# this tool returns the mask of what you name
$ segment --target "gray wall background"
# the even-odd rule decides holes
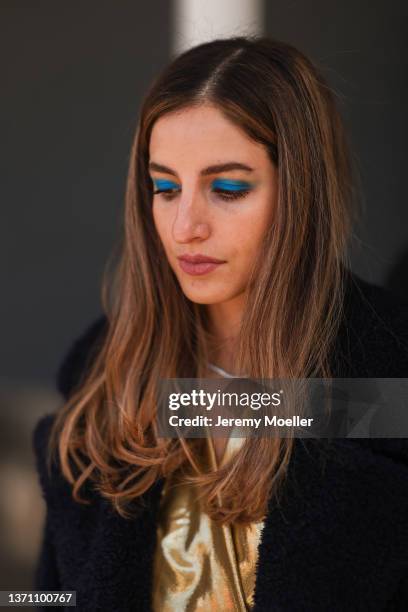
[[[1,375],[10,379],[50,382],[58,360],[71,339],[98,311],[101,273],[115,236],[123,200],[128,154],[141,98],[150,81],[167,59],[170,46],[169,16],[172,2],[153,0],[148,2],[88,0],[81,2],[3,0],[0,10],[1,18],[0,54],[2,59],[1,130],[2,134],[1,161],[1,196],[3,219],[0,230],[2,255],[0,262],[3,287],[1,304],[2,340],[0,347]]]

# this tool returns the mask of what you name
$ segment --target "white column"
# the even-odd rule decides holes
[[[233,36],[256,34],[260,35],[264,34],[264,0],[173,0],[174,8],[172,30],[173,37],[172,50],[173,56],[193,46],[218,38],[225,38]]]

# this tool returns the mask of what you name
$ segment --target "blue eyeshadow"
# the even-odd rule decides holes
[[[250,183],[245,181],[229,179],[217,179],[212,182],[212,188],[225,190],[228,191],[238,191],[249,190],[254,186]],[[175,182],[167,179],[153,179],[154,187],[160,190],[165,190],[178,189],[179,185]]]
[[[236,191],[247,190],[252,188],[251,184],[245,181],[234,180],[230,179],[217,179],[212,183],[212,187],[225,190]]]
[[[179,188],[178,184],[172,181],[168,180],[160,179],[162,180],[158,179],[153,181],[156,188],[161,189],[170,189]]]

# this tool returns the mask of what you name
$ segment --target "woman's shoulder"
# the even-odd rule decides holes
[[[108,322],[105,315],[99,315],[86,326],[70,345],[67,351],[63,356],[57,369],[55,380],[56,387],[66,401],[71,394],[81,382],[93,358],[96,354],[108,329]],[[57,411],[41,416],[37,422],[32,433],[32,447],[34,452],[36,467],[38,473],[43,496],[48,505],[52,506],[57,494],[71,494],[67,481],[62,477],[57,453],[53,454],[52,461],[48,464],[49,448],[49,442]]]
[[[387,289],[376,284],[365,280],[349,270],[346,275],[345,299],[343,317],[338,333],[336,347],[337,351],[336,376],[341,376],[389,378],[403,378],[408,377],[408,302],[393,294]]]
[[[90,364],[100,347],[108,328],[108,321],[106,315],[99,315],[88,324],[70,345],[68,350],[61,361],[56,374],[56,385],[59,392],[67,399],[74,389],[78,386],[85,375]]]
[[[395,330],[404,334],[408,334],[408,296],[404,301],[400,296],[393,293],[387,288],[372,282],[366,281],[357,274],[349,270],[346,275],[346,305],[352,313],[355,319],[359,318],[359,322],[365,327],[371,324],[375,328],[387,330],[392,334]]]

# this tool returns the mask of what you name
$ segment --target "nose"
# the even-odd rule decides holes
[[[198,194],[192,193],[189,197],[187,193],[184,198],[181,198],[178,204],[172,230],[174,240],[179,243],[188,243],[196,240],[199,241],[205,240],[209,237],[211,232],[206,203],[202,197]]]

